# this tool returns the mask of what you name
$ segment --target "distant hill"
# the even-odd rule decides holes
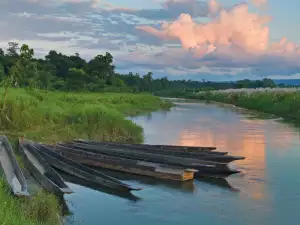
[[[279,84],[281,83],[287,85],[300,85],[300,79],[274,79],[274,81],[273,79],[274,83]]]

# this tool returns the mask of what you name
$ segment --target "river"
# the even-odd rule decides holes
[[[132,199],[98,191],[75,184],[69,183],[75,193],[66,197],[71,210],[74,214],[71,218],[76,221],[75,224],[92,225],[106,224],[113,225],[127,224],[132,225],[197,225],[201,224],[222,225],[299,225],[298,218],[300,202],[300,136],[299,129],[274,119],[263,119],[248,111],[211,104],[191,102],[179,102],[168,112],[154,112],[146,116],[139,116],[132,119],[144,128],[145,143],[200,146],[216,146],[219,151],[227,151],[233,155],[246,156],[245,160],[231,163],[233,167],[239,169],[243,173],[226,178],[228,182],[201,181],[197,180],[181,184],[177,182],[164,182],[148,178],[115,174],[119,178],[130,184],[144,188],[135,194],[139,199]]]

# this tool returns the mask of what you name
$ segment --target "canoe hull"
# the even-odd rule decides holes
[[[145,160],[145,158],[139,157],[132,158],[127,156],[126,154],[124,159],[124,155],[119,155],[112,151],[109,152],[105,151],[103,152],[107,154],[102,154],[102,151],[92,150],[91,151],[83,149],[77,148],[67,147],[60,145],[56,145],[53,149],[60,151],[64,154],[68,153],[70,157],[75,157],[69,154],[74,153],[83,156],[91,156],[87,159],[82,157],[76,156],[76,161],[77,160],[82,162],[88,164],[92,165],[93,163],[100,166],[100,163],[93,159],[114,158],[121,158],[126,161],[127,160],[138,160],[151,162],[152,161]],[[199,171],[195,173],[195,177],[210,176],[214,177],[217,176],[228,176],[235,173],[237,173],[240,171],[232,170],[226,165],[221,163],[221,166],[208,165],[206,166],[190,163],[192,164],[186,164],[186,168],[191,168]],[[171,161],[171,163],[162,163],[167,165],[174,166],[182,167],[180,160],[175,161]],[[163,160],[163,157],[162,157],[157,160]],[[156,163],[154,159],[152,162]],[[103,165],[103,167],[106,166],[108,165]],[[177,164],[175,163],[180,162]],[[163,162],[158,162],[161,163]],[[123,168],[118,168],[121,169]]]
[[[0,163],[1,169],[3,173],[2,175],[6,180],[11,190],[15,196],[24,197],[25,197],[29,196],[27,184],[27,182],[24,176],[23,172],[18,163],[16,159],[12,148],[7,137],[5,136],[0,136]]]
[[[122,149],[124,151],[136,151],[148,153],[164,155],[169,156],[173,156],[177,157],[194,159],[214,162],[225,163],[229,163],[236,160],[241,160],[246,158],[244,157],[225,155],[228,152],[192,152],[176,151],[172,151],[166,150],[163,148],[153,148],[149,149],[142,146],[137,148],[138,147],[128,147],[130,146],[126,144],[122,145],[117,146]],[[105,147],[114,146],[113,144],[88,144],[88,142],[85,142],[85,144],[94,147],[98,147],[101,148]],[[72,144],[76,144],[76,142],[66,142]],[[84,144],[82,141],[81,144]],[[220,154],[215,154],[218,153]]]
[[[161,149],[170,151],[187,152],[208,152],[208,153],[214,150],[216,150],[216,147],[208,147],[188,146],[184,146],[164,145],[160,145],[140,144],[129,144],[125,143],[109,142],[101,142],[86,140],[78,139],[80,140],[75,140],[75,142],[82,143],[97,145],[117,146],[127,147],[134,148],[140,148],[149,150],[154,149]]]
[[[19,140],[19,153],[21,154],[25,166],[32,175],[41,186],[47,191],[53,193],[61,199],[63,199],[63,195],[66,193],[72,193],[73,191],[65,184],[63,180],[57,173],[53,168],[51,168],[49,164],[38,154],[34,148],[27,143],[22,140]],[[30,152],[31,156],[36,157],[35,160],[37,160],[39,164],[38,163],[39,167],[35,166],[38,164],[35,162],[33,162],[33,158],[30,158],[26,152],[26,151]]]
[[[82,164],[89,166],[97,167],[125,172],[141,175],[153,177],[162,179],[183,181],[192,180],[194,176],[194,174],[198,170],[192,170],[186,169],[179,167],[173,167],[166,165],[155,163],[151,163],[143,161],[125,159],[86,152],[78,150],[67,149],[61,148],[57,148],[52,150],[54,150],[58,152],[64,156]]]
[[[197,166],[210,167],[217,167],[217,166],[226,168],[224,167],[228,166],[224,163],[221,163],[202,160],[172,156],[166,155],[162,155],[151,153],[141,152],[134,150],[124,150],[120,148],[99,147],[81,144],[59,144],[56,146],[70,147],[68,148],[81,149],[90,152],[119,157],[124,158],[139,160],[143,160],[147,161],[180,166],[188,168],[191,168],[191,165]]]
[[[134,190],[140,190],[140,188],[134,188],[102,173],[82,165],[55,152],[45,146],[40,145],[38,146],[36,145],[39,151],[43,156],[50,164],[52,166],[64,172],[82,179],[95,183],[95,184],[120,191],[124,191],[126,192]]]

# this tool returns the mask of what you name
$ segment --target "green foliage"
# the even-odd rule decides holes
[[[156,82],[156,80],[153,81],[153,86],[157,89],[155,89],[154,93],[159,96],[176,97],[192,97],[193,93],[201,91],[218,90],[232,89],[249,88],[260,88],[269,87],[271,88],[276,87],[275,83],[270,79],[266,78],[262,80],[250,80],[246,79],[235,82],[219,82],[201,81],[203,82],[187,80],[189,81],[182,80],[174,81],[168,81],[166,78],[163,82],[164,86],[160,89],[157,87],[161,87]]]
[[[279,91],[257,91],[253,92],[202,92],[193,97],[195,98],[204,100],[220,102],[224,103],[233,104],[237,106],[245,108],[259,111],[272,114],[278,116],[289,119],[293,119],[300,123],[300,93],[296,91],[289,92]]]
[[[68,73],[66,79],[66,85],[68,90],[72,90],[77,91],[85,90],[86,88],[86,84],[87,76],[86,72],[83,69],[71,68],[68,71]]]
[[[4,79],[5,79],[6,75],[4,71],[4,67],[0,62],[0,84],[3,83]]]
[[[18,43],[12,42],[8,42],[8,49],[6,53],[0,48],[0,65],[3,65],[3,69],[6,76],[10,76],[10,86],[14,87],[35,88],[64,91],[79,91],[102,92],[106,91],[115,92],[149,92],[163,96],[172,95],[172,92],[192,92],[207,89],[249,88],[264,87],[274,87],[275,85],[273,81],[269,79],[251,81],[247,79],[235,82],[220,82],[181,80],[169,80],[165,77],[154,80],[152,72],[143,75],[130,73],[126,74],[120,74],[115,72],[115,67],[113,63],[113,57],[108,51],[104,55],[99,54],[90,60],[87,61],[80,57],[79,53],[69,56],[57,52],[52,49],[45,57],[45,59],[34,59],[34,50],[24,43],[19,49]],[[0,67],[0,80],[3,79]]]
[[[57,200],[54,196],[41,191],[39,192],[30,199],[18,199],[11,196],[9,189],[7,185],[1,177],[0,179],[0,218],[1,224],[26,225],[58,225],[62,223],[60,216],[60,208]]]

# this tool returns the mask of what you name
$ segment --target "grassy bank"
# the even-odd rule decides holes
[[[0,122],[2,130],[10,137],[24,136],[33,140],[42,141],[47,143],[62,140],[67,140],[75,138],[85,138],[108,141],[139,142],[143,141],[142,129],[125,118],[126,115],[136,115],[141,113],[170,107],[170,104],[163,102],[157,97],[147,94],[128,94],[122,93],[118,94],[112,93],[66,93],[58,92],[34,91],[29,92],[23,89],[10,89],[8,95],[6,104],[3,112],[0,117]],[[2,100],[4,90],[0,88],[0,95]],[[3,108],[3,99],[0,103],[0,108]]]
[[[76,138],[85,138],[106,141],[137,142],[143,142],[143,133],[141,128],[125,118],[126,116],[139,114],[161,109],[169,109],[172,104],[161,101],[158,97],[148,94],[80,93],[72,93],[50,92],[38,90],[28,91],[24,89],[9,89],[6,101],[4,101],[4,90],[0,88],[0,121],[1,133],[8,136],[13,146],[18,137],[23,136],[29,139],[46,143],[52,143],[57,141],[68,140]],[[31,201],[16,199],[10,195],[4,182],[0,178],[0,223],[5,224],[36,225],[34,224],[57,225],[60,223],[58,203],[53,195],[41,192],[34,196]]]
[[[213,101],[218,102],[230,104],[247,109],[256,110],[261,112],[268,113],[281,117],[294,120],[300,123],[300,93],[294,89],[282,89],[266,90],[268,89],[256,90],[251,90],[229,91],[231,90],[223,91],[199,92],[193,95],[193,99],[194,98],[201,100]]]

